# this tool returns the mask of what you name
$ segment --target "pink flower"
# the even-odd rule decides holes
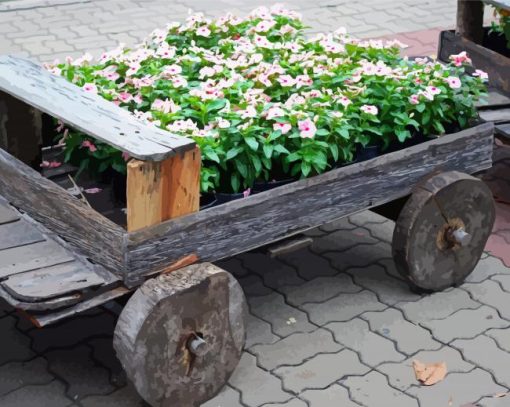
[[[280,123],[278,122],[273,124],[273,130],[275,131],[280,130],[282,135],[286,134],[291,130],[292,126],[288,123]]]
[[[260,32],[264,33],[271,29],[276,23],[272,20],[268,20],[270,21],[261,21],[256,25],[254,29],[256,32]]]
[[[463,65],[464,64],[471,64],[471,59],[470,59],[465,51],[462,52],[456,55],[452,55],[448,58],[454,63],[454,65],[458,67]]]
[[[360,107],[360,109],[361,111],[367,114],[373,115],[377,115],[378,113],[378,109],[376,106],[370,105],[364,105]]]
[[[130,158],[130,156],[128,152],[122,152],[122,158],[126,161],[128,161]]]
[[[338,102],[344,106],[345,107],[349,106],[352,102],[351,103],[350,99],[345,96],[343,96],[338,99]]]
[[[201,26],[203,27],[199,27],[196,31],[196,34],[203,37],[209,37],[211,33],[211,31],[205,26]]]
[[[121,102],[125,103],[129,103],[132,99],[133,101],[133,97],[130,93],[126,92],[122,92],[118,94],[118,98]]]
[[[224,129],[229,128],[231,125],[229,121],[224,119],[222,119],[220,118],[217,123],[219,128]]]
[[[175,88],[179,88],[187,86],[187,81],[184,77],[180,76],[179,76],[172,79],[172,83]]]
[[[98,93],[98,89],[96,85],[92,83],[85,83],[82,88],[87,92],[91,93],[96,94]]]
[[[102,192],[102,189],[100,188],[95,187],[93,188],[89,188],[84,190],[85,193],[90,194],[96,194]]]
[[[478,77],[483,80],[487,80],[488,79],[488,75],[485,71],[478,69],[477,68],[473,74],[473,76]]]
[[[266,119],[269,120],[271,120],[278,117],[282,117],[286,114],[285,113],[281,108],[277,107],[272,107],[267,111],[266,115]]]
[[[62,164],[61,162],[55,161],[42,161],[42,163],[40,165],[41,168],[57,168],[61,166]]]
[[[426,89],[426,91],[433,95],[437,95],[441,93],[441,90],[438,88],[434,86],[427,86]]]
[[[317,129],[314,122],[309,118],[306,119],[298,122],[298,127],[300,131],[300,136],[303,138],[313,138],[317,130]]]
[[[458,77],[450,76],[445,79],[448,84],[452,89],[456,89],[460,88],[462,84],[459,78]]]
[[[414,105],[420,104],[419,103],[419,96],[417,95],[411,95],[409,98],[409,102]]]
[[[307,75],[300,75],[296,77],[297,89],[298,87],[298,89],[304,86],[310,86],[313,84],[313,80]]]
[[[241,116],[243,119],[248,118],[253,118],[257,116],[257,112],[254,106],[249,105],[244,111],[240,111]]]
[[[162,73],[162,75],[167,76],[171,76],[179,74],[182,72],[182,68],[178,65],[172,64],[174,65],[169,65],[165,67]]]
[[[249,196],[250,196],[251,192],[251,190],[249,187],[247,190],[243,191],[243,197],[246,198]]]
[[[82,148],[88,148],[90,152],[94,152],[97,151],[97,146],[96,148],[95,144],[88,140],[84,140],[81,145]]]
[[[420,91],[419,94],[420,95],[424,96],[427,100],[432,101],[434,100],[434,96],[433,94],[426,90],[424,91]]]
[[[296,80],[289,75],[280,75],[278,79],[277,79],[281,86],[284,87],[291,87],[295,85],[296,81]]]

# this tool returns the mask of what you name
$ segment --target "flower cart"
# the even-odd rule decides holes
[[[261,8],[245,20],[229,15],[212,22],[192,15],[185,25],[171,23],[166,30],[156,30],[142,47],[130,50],[120,48],[102,56],[99,64],[92,64],[88,57],[46,67],[12,56],[0,56],[0,296],[42,327],[128,294],[130,298],[121,313],[114,334],[114,346],[121,363],[141,396],[153,406],[197,406],[215,395],[227,381],[241,355],[245,337],[246,301],[237,280],[211,262],[293,237],[309,229],[369,208],[396,220],[392,251],[398,270],[413,287],[432,292],[461,283],[476,266],[492,228],[495,214],[491,191],[473,174],[491,167],[494,124],[477,121],[474,101],[485,92],[482,77],[464,75],[464,68],[421,59],[414,61],[400,58],[394,42],[386,48],[380,41],[361,41],[348,37],[343,30],[310,41],[299,34],[303,26],[291,11]],[[109,173],[120,181],[121,211],[107,199],[84,200],[77,173]],[[58,144],[44,129],[58,120]],[[214,205],[200,203],[207,194],[215,195]],[[55,161],[53,154],[63,153],[65,163]],[[94,194],[102,188],[92,187],[83,191]],[[219,198],[220,194],[233,195],[237,200]],[[62,182],[71,174],[72,188]]]

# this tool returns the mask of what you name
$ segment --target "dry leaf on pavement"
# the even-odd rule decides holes
[[[426,386],[430,386],[435,384],[443,380],[447,373],[447,367],[445,362],[434,363],[426,364],[416,360],[413,361],[413,366],[415,373],[416,379]]]

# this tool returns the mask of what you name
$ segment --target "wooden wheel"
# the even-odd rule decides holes
[[[432,177],[414,191],[402,210],[397,221],[393,237],[393,254],[397,268],[401,274],[407,278],[412,285],[425,290],[435,291],[459,284],[470,274],[478,262],[491,232],[495,217],[495,209],[491,192],[483,182],[471,176],[457,172],[445,172]]]
[[[237,281],[227,272],[209,263],[190,266],[148,281],[134,293],[121,314],[115,330],[114,345],[118,356],[128,376],[142,397],[154,407],[167,406],[198,406],[218,393],[237,365],[240,358],[245,338],[245,315],[247,308],[243,292]]]

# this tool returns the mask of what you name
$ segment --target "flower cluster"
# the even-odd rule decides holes
[[[345,29],[307,39],[304,34],[304,26],[298,13],[276,6],[258,8],[244,19],[228,14],[212,21],[201,14],[191,15],[185,23],[170,23],[166,28],[153,31],[143,43],[132,49],[122,46],[105,53],[95,63],[89,54],[77,60],[67,59],[65,63],[56,63],[46,67],[55,74],[62,75],[88,92],[95,93],[132,112],[134,116],[146,123],[195,140],[201,149],[203,160],[201,191],[238,191],[251,187],[256,180],[307,176],[323,172],[336,165],[353,161],[357,146],[376,145],[387,147],[394,142],[402,142],[418,133],[426,135],[443,134],[449,129],[466,127],[470,119],[476,116],[474,103],[485,90],[485,74],[478,70],[474,76],[464,75],[464,65],[470,63],[465,53],[452,57],[452,64],[446,65],[427,59],[410,60],[400,56],[401,45],[398,41],[360,40],[349,36]],[[71,129],[62,139],[68,160],[79,160],[82,168],[92,166],[101,171],[110,167],[123,172],[126,155]]]

